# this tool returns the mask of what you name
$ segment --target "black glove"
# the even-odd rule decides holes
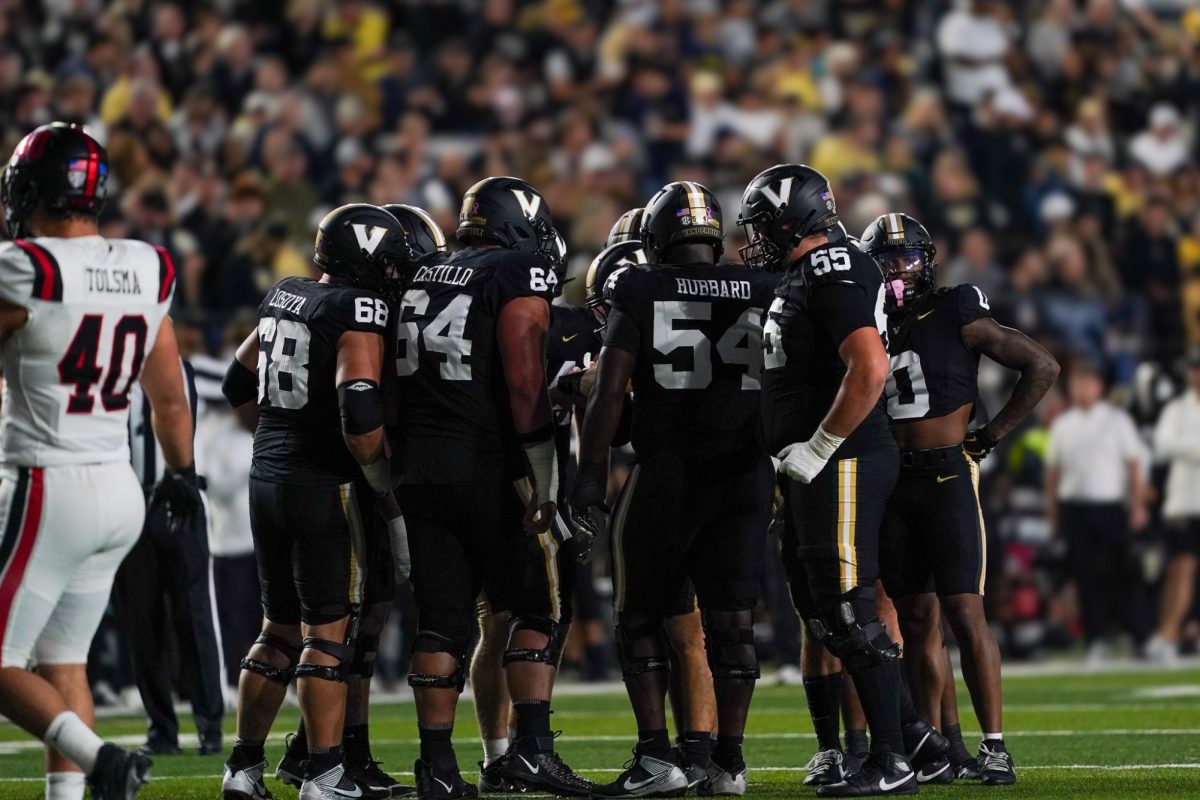
[[[151,495],[147,512],[147,528],[153,535],[174,538],[189,530],[205,530],[205,514],[201,493],[204,483],[193,465],[180,470],[167,468]]]
[[[979,462],[989,455],[996,446],[998,440],[991,435],[985,428],[979,428],[968,431],[963,443],[963,449],[974,461]]]
[[[603,470],[597,471],[584,468],[579,471],[570,500],[570,521],[577,544],[576,559],[583,562],[590,560],[591,545],[599,534],[608,528],[609,511],[605,503],[607,475]]]

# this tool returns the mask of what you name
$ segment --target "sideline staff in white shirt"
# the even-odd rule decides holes
[[[1149,455],[1129,414],[1104,400],[1105,383],[1095,366],[1083,360],[1075,361],[1068,373],[1067,390],[1070,408],[1055,420],[1050,429],[1046,474],[1047,512],[1052,529],[1067,540],[1069,562],[1077,586],[1090,660],[1096,660],[1104,654],[1103,639],[1112,603],[1118,603],[1124,627],[1138,644],[1146,638],[1147,602],[1135,559],[1130,558],[1131,531],[1141,531],[1148,523],[1144,474]]]

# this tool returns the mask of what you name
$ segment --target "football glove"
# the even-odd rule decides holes
[[[980,462],[993,451],[997,444],[997,439],[990,434],[986,428],[977,428],[969,431],[964,439],[962,446],[967,455],[975,461]]]
[[[828,461],[844,441],[846,437],[837,437],[826,432],[822,427],[818,427],[809,441],[787,445],[778,454],[779,463],[777,471],[789,478],[808,484],[822,471]]]
[[[577,541],[577,560],[584,561],[590,559],[590,549],[593,542],[608,526],[609,511],[605,503],[607,476],[605,470],[596,470],[583,467],[578,472],[574,489],[570,499],[570,522],[573,529],[573,536]]]
[[[154,489],[147,507],[147,529],[155,536],[175,538],[191,530],[198,530],[206,534],[206,519],[201,493],[204,479],[197,475],[194,465],[181,469],[167,468]]]

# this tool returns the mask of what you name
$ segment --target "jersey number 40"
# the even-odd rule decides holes
[[[62,384],[74,387],[68,401],[67,414],[92,414],[95,406],[95,386],[100,385],[99,397],[104,410],[109,412],[123,410],[129,406],[128,395],[133,382],[140,373],[145,354],[147,335],[147,323],[142,315],[127,315],[120,317],[112,328],[111,346],[106,365],[101,365],[98,360],[105,320],[103,315],[89,314],[84,316],[66,352],[58,364],[59,379]]]

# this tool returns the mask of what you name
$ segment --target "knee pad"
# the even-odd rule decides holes
[[[752,624],[752,611],[739,611],[705,611],[703,617],[708,662],[714,680],[740,680],[753,681],[761,677]]]
[[[296,678],[309,677],[335,682],[344,682],[347,676],[348,666],[354,655],[354,648],[347,644],[312,637],[304,638],[304,649],[320,652],[330,656],[337,661],[336,666],[331,666],[302,662],[295,667]]]
[[[562,646],[561,625],[548,617],[534,616],[518,616],[511,620],[509,630],[509,644],[503,655],[504,666],[517,661],[545,663],[557,668]],[[535,648],[513,647],[512,642],[513,635],[520,630],[531,630],[546,636],[549,640],[545,648]]]
[[[353,658],[349,666],[348,674],[355,677],[364,679],[372,677],[374,673],[376,656],[380,643],[379,636],[360,632],[355,641]]]
[[[461,693],[465,687],[466,677],[466,647],[461,642],[457,642],[446,636],[431,631],[421,630],[415,637],[412,648],[414,653],[448,653],[456,659],[456,665],[451,675],[439,675],[410,672],[406,680],[411,688],[451,688]]]
[[[248,655],[241,660],[239,668],[259,675],[272,682],[285,686],[290,684],[296,669],[296,663],[299,659],[300,651],[284,638],[264,631],[256,639],[255,644],[269,647],[284,656],[290,664],[284,668],[280,668],[253,658]]]
[[[892,640],[876,613],[873,592],[858,589],[838,597],[835,603],[827,608],[820,618],[809,619],[808,625],[814,636],[823,643],[832,654],[838,657],[849,670],[861,669],[899,658],[901,654],[900,646]]]
[[[670,647],[660,619],[654,619],[643,616],[629,616],[621,614],[615,629],[615,635],[623,676],[629,676],[658,671],[669,672],[671,668]]]

